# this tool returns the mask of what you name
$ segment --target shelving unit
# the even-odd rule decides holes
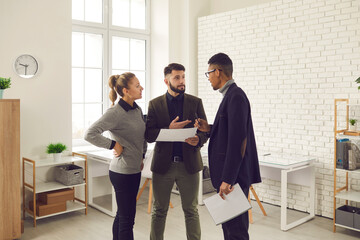
[[[72,156],[63,156],[60,161],[55,161],[52,159],[35,159],[23,158],[23,218],[25,218],[25,213],[28,213],[33,219],[34,223],[34,227],[36,227],[36,220],[57,215],[80,210],[85,210],[85,214],[87,215],[88,198],[87,195],[87,156],[82,154],[76,153],[72,153]],[[36,216],[32,210],[27,206],[26,197],[26,190],[32,192],[32,201],[34,202],[33,209],[36,209],[36,194],[51,191],[62,189],[80,187],[83,186],[85,191],[85,199],[83,200],[75,197],[73,201],[66,201],[66,211],[59,212],[51,214],[44,216]],[[84,171],[85,169],[84,183],[73,185],[68,186],[55,181],[36,182],[36,169],[42,167],[53,167],[70,163],[73,164],[81,162],[84,162]],[[26,182],[26,170],[25,172],[26,165],[32,167],[32,184]]]
[[[347,138],[351,141],[357,140],[358,141],[360,140],[360,136],[356,136],[344,135],[344,132],[349,129],[349,99],[335,99],[334,114],[334,197],[333,202],[334,200],[333,215],[333,231],[336,232],[336,226],[358,231],[360,232],[360,229],[350,227],[346,226],[336,223],[336,213],[337,205],[336,200],[339,199],[345,200],[345,204],[348,205],[350,201],[356,202],[360,202],[360,192],[355,191],[350,189],[349,182],[349,174],[360,174],[360,169],[354,170],[337,169],[336,165],[337,157],[337,150],[336,145],[337,139]],[[341,103],[346,104],[346,129],[337,129],[338,113],[338,105]],[[337,187],[337,172],[341,172],[345,173],[345,182],[346,180],[345,186]]]

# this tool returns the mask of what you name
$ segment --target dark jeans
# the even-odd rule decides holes
[[[122,174],[110,171],[109,172],[110,180],[114,188],[116,194],[117,208],[118,206],[116,216],[114,220],[113,227],[113,240],[133,240],[133,227],[135,218],[136,208],[136,198],[138,191],[141,177],[141,173],[133,174]]]
[[[248,211],[246,211],[246,212],[239,216],[229,221],[222,224],[223,232],[224,236],[224,240],[249,240],[248,227],[249,229],[249,222]],[[249,189],[250,188],[245,188],[247,189],[242,189],[246,197],[247,195],[248,197]]]

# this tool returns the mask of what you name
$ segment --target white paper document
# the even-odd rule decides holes
[[[183,128],[181,129],[161,129],[159,134],[156,140],[158,142],[185,142],[185,138],[186,139],[190,137],[194,137],[196,133],[197,129],[198,128]]]
[[[206,206],[216,225],[218,225],[228,221],[236,217],[249,210],[251,206],[247,198],[238,184],[235,184],[232,192],[225,196],[226,199],[224,200],[217,194],[214,195],[204,200]]]

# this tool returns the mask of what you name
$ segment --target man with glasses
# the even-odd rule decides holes
[[[152,179],[153,183],[154,205],[151,223],[151,227],[150,240],[160,240],[164,239],[165,224],[171,193],[174,183],[176,183],[180,194],[182,207],[185,215],[186,235],[188,240],[201,240],[201,232],[198,211],[199,173],[203,168],[202,159],[200,153],[200,149],[207,140],[206,134],[202,132],[198,132],[196,136],[186,139],[185,142],[156,142],[153,157],[151,169],[153,173]],[[172,129],[191,128],[198,117],[206,119],[206,117],[201,99],[185,93],[185,69],[182,64],[173,63],[164,68],[164,81],[168,89],[165,94],[150,101],[149,104],[146,126],[145,139],[149,142],[154,142],[158,136],[161,129]]]
[[[209,80],[214,90],[218,90],[224,96],[217,112],[213,125],[209,125],[205,119],[197,119],[195,125],[199,130],[207,133],[210,137],[208,149],[208,153],[210,173],[212,184],[217,190],[220,196],[225,200],[227,194],[233,191],[233,185],[238,183],[247,197],[251,184],[261,182],[260,172],[252,121],[250,105],[249,101],[244,91],[236,85],[232,77],[233,69],[232,61],[225,53],[218,53],[211,57],[208,62],[208,70],[205,74]],[[249,239],[248,230],[249,225],[248,212],[246,212],[241,215],[229,221],[222,224],[224,239],[227,240]]]

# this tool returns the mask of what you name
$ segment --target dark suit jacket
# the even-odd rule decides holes
[[[235,83],[230,85],[220,105],[210,132],[210,139],[208,151],[210,174],[213,186],[218,189],[223,181],[232,185],[238,183],[243,189],[248,188],[251,184],[261,182],[257,152],[251,115],[250,104],[245,93]],[[246,139],[247,141],[244,158],[241,153],[242,143]]]
[[[173,119],[170,119],[166,98],[166,94],[165,94],[150,101],[147,115],[145,137],[148,142],[154,142],[158,136],[160,129],[168,128]],[[203,167],[202,159],[200,153],[200,149],[207,140],[206,134],[198,131],[199,141],[199,145],[195,147],[186,143],[182,143],[183,155],[183,159],[186,170],[191,174],[201,171]],[[170,167],[172,162],[173,142],[156,142],[151,168],[152,171],[159,174],[165,174]],[[194,127],[194,121],[197,117],[202,119],[206,119],[206,117],[201,99],[191,95],[185,94],[184,93],[183,115],[183,120],[191,120],[193,121],[184,127],[189,128]]]

